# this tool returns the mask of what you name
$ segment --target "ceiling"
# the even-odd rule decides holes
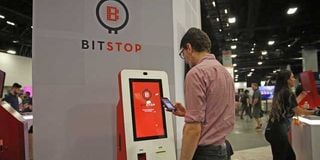
[[[32,42],[32,0],[1,0],[0,7],[0,51],[5,53],[9,50],[14,50],[16,53],[16,55],[27,57],[32,57],[32,50],[31,52]],[[14,23],[14,25],[11,24]]]
[[[267,80],[275,70],[285,68],[290,65],[295,74],[302,71],[301,49],[320,49],[320,12],[316,0],[232,0],[201,0],[201,9],[202,27],[205,32],[207,32],[213,42],[212,51],[221,61],[222,50],[229,50],[238,57],[233,58],[233,63],[238,65],[234,69],[238,71],[234,74],[239,76],[237,81],[256,81]],[[9,50],[15,50],[17,56],[32,57],[32,0],[1,0],[0,7],[0,52],[6,52]],[[289,7],[298,7],[296,13],[291,15],[286,14]],[[228,23],[230,17],[236,17],[236,23]],[[274,45],[268,45],[269,40],[275,40]],[[236,49],[230,50],[231,45],[236,45]],[[267,55],[261,55],[261,51],[267,51]],[[16,24],[14,26],[7,23],[7,20]],[[262,65],[256,64],[261,61]],[[247,75],[252,72],[250,77]]]
[[[274,71],[285,68],[289,65],[294,73],[302,72],[302,49],[320,49],[320,13],[317,0],[245,0],[201,0],[201,6],[202,28],[209,36],[213,42],[212,51],[221,61],[222,50],[231,50],[233,55],[237,55],[233,60],[233,64],[238,65],[233,68],[238,71],[233,74],[238,75],[237,81],[258,82],[262,80],[266,80],[271,77]],[[297,11],[291,15],[287,15],[287,10],[292,7],[298,7]],[[230,24],[227,19],[231,17],[235,17],[237,22]],[[269,39],[274,41],[274,45],[268,45]],[[236,45],[236,49],[231,49],[231,45]],[[262,55],[262,51],[267,51],[267,55]],[[263,62],[259,66],[258,62]],[[251,76],[247,75],[252,72]]]

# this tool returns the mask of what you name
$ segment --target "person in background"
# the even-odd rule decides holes
[[[25,92],[25,94],[22,104],[23,104],[23,108],[22,112],[32,112],[32,98],[30,96],[30,92],[26,91],[28,92]]]
[[[261,94],[258,88],[258,84],[256,83],[252,83],[251,86],[254,92],[252,96],[252,103],[253,111],[252,116],[255,118],[257,126],[256,125],[256,129],[261,129],[262,127],[261,119],[262,115],[261,97]]]
[[[298,103],[307,95],[307,91],[303,91],[297,98],[291,89],[295,84],[295,80],[294,76],[291,71],[283,70],[278,73],[275,86],[271,112],[270,113],[268,123],[265,132],[265,138],[271,145],[273,160],[295,160],[295,154],[290,144],[290,136],[288,132],[290,131],[291,120],[295,113],[300,114],[309,115],[314,113],[314,111],[304,110],[298,107]]]
[[[213,160],[228,160],[228,155],[227,150],[226,137],[233,129],[235,121],[235,91],[233,81],[233,79],[226,69],[217,60],[213,54],[210,54],[211,42],[207,34],[196,28],[190,28],[183,37],[180,44],[181,51],[179,55],[191,68],[187,74],[185,80],[185,107],[180,103],[175,104],[176,111],[172,113],[176,115],[184,117],[185,121],[183,132],[181,154],[180,160],[204,160],[208,159]]]
[[[248,96],[249,92],[248,90],[245,90],[243,94],[242,94],[240,98],[241,106],[241,113],[240,118],[243,119],[243,114],[245,111],[247,115],[251,118],[252,118],[250,109],[250,105],[249,94]]]
[[[15,110],[19,112],[19,104],[18,95],[19,95],[21,91],[21,87],[23,87],[18,83],[14,83],[10,89],[8,93],[3,99],[3,101],[5,101],[11,105]]]

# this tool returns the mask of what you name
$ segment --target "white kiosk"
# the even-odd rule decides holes
[[[169,88],[167,74],[163,71],[135,70],[122,70],[119,74],[119,87],[120,99],[117,108],[117,160],[176,160],[175,143],[173,129],[172,114],[164,109],[161,102],[161,97],[169,97]]]

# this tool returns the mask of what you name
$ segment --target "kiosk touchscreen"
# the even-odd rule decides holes
[[[124,70],[119,73],[120,100],[117,109],[117,160],[176,160],[174,137],[173,134],[172,117],[172,113],[166,111],[162,104],[161,97],[169,97],[169,89],[167,75],[165,72],[161,71],[129,70]]]

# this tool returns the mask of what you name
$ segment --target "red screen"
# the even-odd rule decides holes
[[[134,136],[135,140],[139,140],[154,139],[164,137],[166,137],[166,128],[164,118],[164,111],[161,102],[162,93],[161,80],[130,80],[131,94],[132,113],[133,117]]]

